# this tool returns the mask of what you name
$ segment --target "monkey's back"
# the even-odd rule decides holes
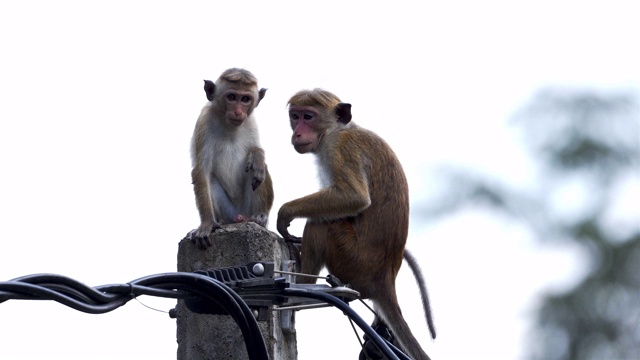
[[[353,124],[337,133],[343,151],[349,152],[351,156],[355,156],[367,181],[370,199],[370,206],[354,217],[343,220],[353,225],[357,239],[351,251],[362,251],[372,258],[362,259],[360,265],[368,270],[376,272],[378,277],[383,277],[392,283],[402,262],[403,251],[408,234],[409,214],[409,201],[407,180],[399,160],[389,145],[379,136],[373,132]],[[360,291],[370,298],[374,289],[365,289],[361,287]],[[357,282],[357,278],[350,281]]]
[[[409,216],[409,203],[408,184],[401,164],[391,147],[378,135],[366,129],[361,129],[361,136],[371,145],[376,145],[363,148],[362,158],[366,165],[365,170],[368,176],[371,204],[361,215],[359,222],[370,225],[365,228],[360,229],[362,236],[370,240],[372,244],[384,244],[393,248],[400,247],[404,248],[408,234]],[[397,260],[397,268],[399,268],[403,251],[397,251],[401,254]],[[366,148],[374,150],[374,152],[367,152]]]

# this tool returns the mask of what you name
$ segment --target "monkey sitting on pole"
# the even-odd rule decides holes
[[[432,338],[436,338],[426,287],[416,260],[404,249],[408,234],[409,212],[408,184],[399,160],[386,142],[376,134],[351,122],[351,104],[341,102],[336,95],[321,89],[299,91],[288,102],[290,123],[293,133],[291,140],[296,152],[316,154],[322,187],[320,191],[286,203],[278,210],[277,229],[284,239],[291,242],[301,242],[301,273],[317,275],[324,266],[344,283],[348,283],[365,298],[372,299],[376,313],[375,326],[382,322],[390,328],[402,347],[413,359],[422,360],[429,358],[413,335],[401,312],[396,295],[395,280],[404,256],[413,271],[420,288],[424,310]],[[308,218],[301,239],[290,234],[287,228],[295,218]],[[315,283],[315,278],[302,277],[300,283]]]
[[[251,221],[265,227],[274,197],[272,181],[265,162],[265,154],[260,145],[257,123],[253,115],[253,111],[266,94],[266,88],[258,89],[256,76],[244,69],[231,68],[223,72],[215,83],[205,79],[204,90],[209,101],[203,108],[196,124],[191,143],[192,179],[197,207],[201,221],[200,226],[188,233],[185,238],[194,241],[199,248],[205,249],[212,245],[209,235],[223,224]]]

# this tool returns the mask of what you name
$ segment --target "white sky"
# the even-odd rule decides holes
[[[214,79],[228,67],[246,67],[270,90],[256,112],[276,194],[269,228],[275,231],[275,214],[282,203],[318,189],[313,157],[297,155],[291,145],[285,103],[291,95],[301,88],[325,87],[353,105],[354,121],[381,134],[392,145],[406,168],[414,207],[430,194],[430,170],[441,164],[472,166],[530,187],[535,171],[520,145],[516,132],[505,123],[539,88],[547,85],[640,88],[640,52],[636,49],[640,25],[634,1],[454,1],[446,2],[246,1],[242,2],[166,1],[1,1],[0,6],[0,185],[0,281],[40,272],[64,274],[92,286],[130,281],[151,274],[175,271],[178,240],[199,223],[190,182],[189,142],[195,121],[206,100],[201,80]],[[417,256],[425,272],[440,337],[430,342],[411,273],[403,269],[398,280],[402,308],[416,336],[433,359],[521,359],[529,341],[525,336],[540,289],[571,284],[582,271],[583,256],[574,249],[541,247],[523,228],[484,214],[466,212],[437,223],[424,223],[414,213],[407,247]],[[1,359],[175,359],[175,321],[134,301],[107,315],[87,315],[52,302],[11,301],[0,304]],[[300,312],[297,323],[300,359],[356,359],[359,349],[346,318],[334,309]],[[168,311],[175,301],[143,297],[143,303]],[[301,234],[303,220],[293,223],[292,233]]]

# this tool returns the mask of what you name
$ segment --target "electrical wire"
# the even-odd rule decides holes
[[[73,279],[64,276],[52,274],[40,274],[28,275],[4,282],[0,282],[0,303],[10,300],[52,300],[82,312],[93,314],[101,314],[115,310],[140,295],[179,299],[196,296],[211,302],[220,307],[233,318],[242,333],[250,360],[269,360],[268,352],[256,319],[251,310],[238,293],[220,281],[209,276],[197,273],[178,272],[145,276],[125,284],[104,285],[91,288]],[[264,294],[271,298],[275,293],[289,297],[298,297],[319,300],[337,308],[356,323],[388,360],[411,360],[408,356],[380,336],[344,301],[337,297],[318,290],[301,288],[279,288],[272,294]]]
[[[137,296],[146,295],[169,298],[184,298],[191,295],[197,295],[215,303],[224,309],[237,323],[242,333],[250,360],[268,360],[269,357],[265,343],[256,321],[250,309],[246,304],[235,292],[222,282],[206,276],[194,273],[165,273],[141,278],[126,284],[106,285],[92,288],[70,278],[58,275],[48,274],[31,275],[18,278],[5,282],[0,282],[0,303],[11,299],[30,300],[50,300],[55,301],[79,311],[92,314],[101,314],[115,310]]]
[[[391,344],[387,342],[374,331],[348,304],[336,297],[322,292],[305,289],[294,288],[284,289],[284,293],[288,296],[292,296],[305,297],[320,300],[326,302],[342,311],[347,316],[353,320],[369,337],[388,360],[411,360],[408,356]]]

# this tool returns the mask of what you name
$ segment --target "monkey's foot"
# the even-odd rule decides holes
[[[359,355],[359,360],[363,360],[367,359],[374,360],[379,360],[386,359],[382,353],[373,343],[366,334],[363,337],[364,341],[364,345]],[[372,327],[377,334],[387,341],[397,346],[395,339],[391,332],[388,328],[384,323],[380,323],[376,325],[372,323]]]
[[[268,218],[266,214],[262,213],[258,213],[260,214],[253,215],[250,219],[250,221],[252,221],[261,226],[266,228],[267,222],[268,222]]]
[[[182,240],[190,240],[191,242],[196,244],[199,249],[206,249],[212,246],[212,241],[210,235],[216,230],[222,227],[217,223],[213,223],[215,224],[209,225],[202,224],[199,228],[191,230]]]

